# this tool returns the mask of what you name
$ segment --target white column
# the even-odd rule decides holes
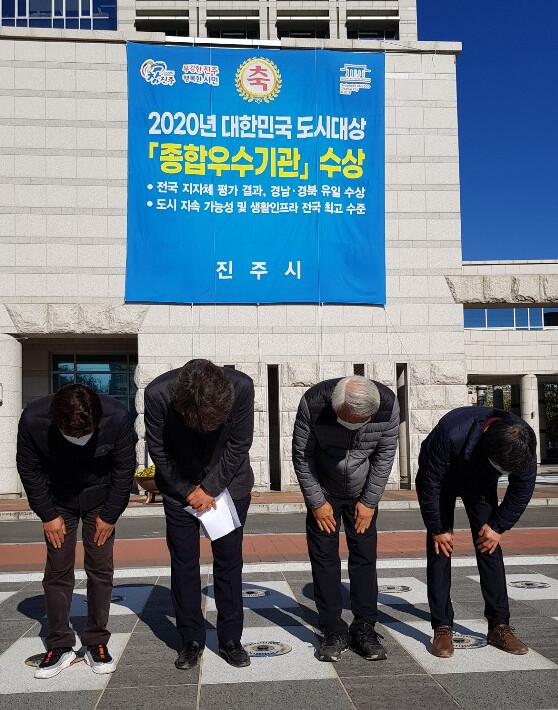
[[[417,41],[417,19],[416,0],[400,0],[399,5],[399,13],[400,17],[399,28],[399,39],[407,41]]]
[[[16,466],[16,446],[18,422],[22,409],[22,348],[21,343],[11,336],[6,334],[0,334],[0,438],[2,453],[0,460],[0,498],[10,498],[19,496],[22,489]]]
[[[538,441],[540,436],[538,393],[538,383],[536,375],[532,374],[528,374],[521,377],[521,394],[520,398],[521,414],[522,419],[528,423],[534,430]],[[537,446],[537,463],[540,463],[540,446]]]

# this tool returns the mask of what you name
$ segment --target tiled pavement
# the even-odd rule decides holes
[[[543,589],[509,587],[514,626],[532,650],[524,657],[512,657],[488,646],[456,651],[454,659],[438,660],[428,653],[430,633],[426,601],[425,570],[420,561],[382,562],[378,581],[385,589],[380,598],[380,631],[384,636],[389,659],[381,662],[368,662],[348,650],[337,664],[321,663],[314,658],[317,641],[313,625],[317,622],[310,571],[307,564],[245,565],[245,588],[267,591],[266,596],[246,598],[244,641],[288,643],[292,650],[282,656],[254,658],[249,669],[233,669],[217,656],[214,626],[216,619],[210,575],[205,576],[204,602],[208,628],[207,645],[200,669],[179,672],[173,665],[178,643],[173,623],[168,570],[120,571],[114,591],[115,600],[111,615],[111,651],[119,663],[113,676],[96,676],[81,662],[48,681],[33,680],[33,670],[23,664],[25,658],[42,650],[44,611],[40,575],[0,575],[0,708],[10,710],[76,708],[80,710],[112,710],[116,707],[155,710],[186,709],[217,710],[243,708],[366,710],[452,710],[554,710],[558,708],[558,558],[533,558],[533,564],[508,566],[509,585],[519,581],[542,582]],[[459,631],[484,640],[483,604],[474,566],[462,559],[453,569],[453,597]],[[84,581],[79,579],[72,607],[73,622],[78,633],[85,618]],[[345,584],[345,603],[349,606],[349,595]]]

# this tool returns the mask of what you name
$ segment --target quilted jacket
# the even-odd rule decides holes
[[[53,396],[44,397],[27,405],[20,418],[17,442],[17,468],[28,498],[31,509],[46,523],[59,516],[57,505],[84,513],[100,506],[99,518],[108,523],[114,524],[128,504],[136,463],[135,449],[129,415],[125,406],[113,397],[99,394],[102,407],[102,417],[89,442],[83,447],[70,443],[64,438],[50,417],[50,407]]]
[[[340,378],[320,382],[308,390],[301,399],[294,426],[292,449],[294,469],[307,505],[314,509],[326,503],[326,494],[341,499],[359,499],[366,506],[376,508],[381,498],[391,470],[397,446],[399,421],[399,407],[396,397],[390,389],[376,382],[380,395],[380,406],[378,412],[360,429],[351,431],[338,423],[336,414],[331,405],[332,392]]]
[[[445,532],[440,513],[440,499],[443,492],[447,491],[458,496],[475,495],[495,488],[500,474],[488,461],[480,442],[485,421],[494,416],[504,419],[521,421],[516,415],[497,409],[473,406],[455,409],[443,417],[422,444],[419,460],[419,468],[416,479],[416,488],[423,519],[428,531],[434,534]],[[529,502],[534,490],[537,469],[535,456],[526,469],[520,473],[509,476],[507,489],[504,499],[487,522],[491,528],[500,533],[512,528],[521,516]]]

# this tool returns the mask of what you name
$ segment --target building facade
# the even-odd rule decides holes
[[[68,0],[62,17],[56,0],[41,5],[29,0],[3,0],[0,34],[0,423],[0,498],[22,494],[15,464],[17,422],[23,405],[72,381],[82,382],[125,401],[136,421],[138,467],[147,461],[142,413],[144,388],[156,375],[198,356],[248,372],[256,384],[256,431],[251,455],[258,489],[288,490],[296,485],[290,458],[291,431],[300,397],[307,387],[325,378],[365,373],[396,390],[402,408],[401,443],[389,486],[410,487],[414,480],[420,443],[444,412],[468,402],[467,371],[472,385],[493,373],[484,369],[484,334],[463,329],[463,286],[474,266],[461,264],[456,65],[460,44],[417,41],[415,0],[311,0],[294,3],[281,0],[178,0],[171,4],[157,0],[119,0],[113,11],[110,4],[79,4],[77,19]],[[325,48],[386,53],[385,141],[387,306],[299,305],[125,305],[127,121],[126,43],[132,40],[288,48]],[[512,375],[539,375],[538,366],[529,369]],[[102,17],[108,24],[98,30],[94,22]]]

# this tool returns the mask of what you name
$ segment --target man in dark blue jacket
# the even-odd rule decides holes
[[[468,516],[475,545],[481,588],[485,602],[485,615],[488,621],[487,643],[515,655],[527,654],[528,648],[514,635],[509,623],[510,616],[502,551],[499,543],[503,533],[513,527],[522,515],[532,496],[536,477],[536,437],[531,427],[514,414],[486,407],[462,407],[445,415],[422,444],[416,486],[423,519],[427,529],[427,574],[428,596],[434,633],[431,652],[441,658],[453,656],[453,611],[450,596],[451,574],[451,556],[454,544],[453,521],[456,497],[461,497]],[[508,474],[508,487],[502,503],[498,504],[497,488],[498,476]]]

